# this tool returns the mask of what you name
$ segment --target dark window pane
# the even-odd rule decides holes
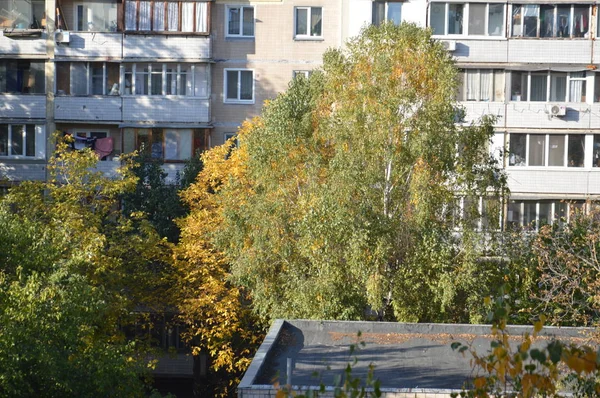
[[[569,135],[568,140],[568,167],[584,167],[585,142],[585,135]]]
[[[229,99],[238,99],[238,71],[227,71],[226,74],[227,81],[226,84],[226,98]]]
[[[11,155],[23,155],[23,147],[24,125],[11,125]]]
[[[26,156],[35,156],[35,125],[29,124],[27,125],[26,126]]]

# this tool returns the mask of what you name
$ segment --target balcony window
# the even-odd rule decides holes
[[[75,4],[75,19],[74,28],[78,31],[117,32],[117,3],[95,2],[87,2],[83,4]]]
[[[585,135],[579,134],[510,134],[509,149],[509,166],[529,166],[572,167],[577,168],[584,167],[585,157]]]
[[[92,95],[119,95],[119,64],[106,62],[56,62],[56,82],[57,95],[79,95],[83,96]]]
[[[15,60],[0,60],[0,93],[36,94],[45,94],[45,63],[41,61]]]
[[[124,144],[126,149],[133,150],[138,150],[153,159],[169,162],[174,162],[183,161],[191,158],[193,154],[200,150],[207,150],[207,144],[210,134],[210,130],[206,129],[188,129],[166,128],[126,128],[124,131]]]
[[[584,202],[567,202],[560,200],[542,200],[538,201],[522,200],[509,200],[507,208],[507,226],[510,228],[524,228],[534,230],[538,230],[541,226],[553,223],[564,223],[568,221],[570,214],[579,211],[583,211],[584,206]]]
[[[377,26],[381,25],[384,21],[389,21],[398,26],[401,22],[401,2],[387,1],[374,1],[372,5],[372,24]]]
[[[36,126],[32,124],[0,124],[0,156],[7,157],[36,157]]]
[[[459,101],[504,101],[505,82],[504,77],[504,71],[487,69],[467,69],[459,74]]]
[[[586,102],[586,76],[585,72],[571,72],[567,73],[563,72],[547,71],[543,72],[511,72],[511,99],[512,101],[559,102]]]
[[[431,3],[430,14],[430,24],[434,35],[458,35],[481,36],[504,36],[504,15],[505,5],[496,3],[449,3],[435,2]],[[468,14],[468,20],[465,18]]]
[[[560,5],[544,4],[540,5],[534,4],[528,4],[524,5],[512,5],[512,37],[547,38],[582,38],[588,36],[590,13],[591,9],[589,5],[584,5],[564,4]]]
[[[123,65],[123,93],[126,95],[148,95],[161,96],[168,95],[191,96],[208,98],[208,70],[207,66],[203,64],[153,63],[136,63]]]
[[[45,4],[44,0],[0,0],[0,29],[41,29],[45,27]]]
[[[173,32],[199,33],[208,34],[208,23],[209,7],[208,2],[200,1],[191,2],[126,0],[125,5],[125,30],[129,32]]]

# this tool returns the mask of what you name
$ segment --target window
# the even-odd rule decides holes
[[[125,95],[153,95],[157,96],[170,95],[203,97],[204,98],[208,97],[208,68],[205,64],[151,63],[136,63],[123,65],[123,91]]]
[[[56,94],[61,95],[119,95],[119,63],[97,62],[56,62]]]
[[[560,200],[543,200],[539,201],[519,200],[509,200],[507,208],[507,227],[512,228],[517,228],[522,227],[535,230],[544,225],[556,222],[561,223],[568,222],[570,215],[576,212],[584,210],[584,203],[580,201],[574,201],[568,202]]]
[[[295,38],[322,38],[322,7],[295,7]]]
[[[131,32],[135,31],[146,32],[176,32],[197,33],[208,34],[208,28],[209,2],[201,1],[178,2],[172,1],[164,1],[126,0],[125,5],[125,30]]]
[[[299,76],[305,76],[303,77],[307,79],[310,77],[311,71],[307,70],[294,70],[293,73],[293,77],[294,79]]]
[[[250,6],[227,6],[226,13],[226,22],[225,26],[226,32],[226,36],[231,37],[254,37],[254,7]]]
[[[458,35],[481,36],[504,36],[504,15],[505,5],[493,3],[449,3],[435,2],[431,4],[430,13],[430,24],[434,35]]]
[[[117,32],[117,3],[97,2],[87,2],[83,4],[75,4],[75,21],[74,26],[75,30],[80,31]]]
[[[45,28],[45,0],[0,0],[0,29],[12,28],[21,29],[40,29]]]
[[[500,200],[496,197],[458,197],[456,200],[453,210],[453,223],[455,228],[467,227],[468,228],[486,231],[497,230],[500,228],[501,212],[502,207]]]
[[[594,135],[593,142],[593,157],[592,166],[595,167],[600,167],[600,135]]]
[[[585,135],[579,134],[510,134],[509,149],[509,166],[539,166],[562,167],[584,167],[585,155]]]
[[[381,25],[384,21],[389,21],[397,25],[401,24],[401,2],[387,1],[374,1],[372,5],[372,24],[376,26]]]
[[[563,102],[586,102],[586,76],[585,72],[565,72],[545,71],[543,72],[511,72],[511,100],[514,101]]]
[[[13,60],[0,60],[0,92],[5,93],[34,94],[45,94],[45,65],[43,61]]]
[[[166,128],[126,128],[124,131],[124,148],[131,150],[138,150],[143,153],[154,159],[175,162],[190,159],[197,150],[206,150],[210,130],[206,129],[188,129]]]
[[[518,5],[516,4],[512,6],[512,37],[556,38],[580,38],[588,36],[590,12],[591,9],[589,5],[564,4],[559,5],[547,4],[534,4]]]
[[[225,69],[224,90],[225,94],[224,98],[224,102],[229,103],[254,103],[254,84],[253,71],[249,70]]]
[[[7,157],[20,156],[32,157],[36,156],[36,150],[35,146],[36,138],[36,126],[32,124],[28,124],[24,125],[20,124],[0,124],[0,156],[9,156]]]
[[[459,72],[458,101],[504,101],[505,82],[504,71],[500,70],[482,69],[469,69]]]

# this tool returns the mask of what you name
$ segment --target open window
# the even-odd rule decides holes
[[[41,29],[45,28],[45,0],[0,0],[0,29]]]

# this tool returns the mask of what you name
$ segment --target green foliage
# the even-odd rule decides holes
[[[507,398],[560,397],[570,392],[577,397],[599,396],[600,392],[600,363],[597,350],[593,347],[556,340],[537,342],[537,346],[533,346],[542,328],[545,318],[543,314],[534,325],[533,332],[524,334],[519,345],[510,344],[510,338],[507,328],[507,321],[510,317],[511,306],[506,300],[503,287],[494,301],[487,300],[490,307],[488,319],[492,324],[491,329],[492,339],[489,352],[485,353],[476,352],[473,347],[456,342],[452,343],[451,347],[464,355],[470,355],[472,359],[474,378],[471,386],[455,396],[488,398],[489,397]]]
[[[191,184],[202,168],[202,162],[197,158],[187,161],[183,172],[175,182],[168,184],[166,180],[167,174],[163,169],[163,163],[151,157],[147,154],[142,153],[133,158],[134,164],[131,171],[137,178],[137,183],[134,191],[123,196],[123,211],[127,214],[142,212],[161,237],[166,237],[170,242],[175,243],[179,240],[180,232],[175,220],[184,216],[188,213],[188,209],[180,199],[179,192]]]
[[[57,148],[48,165],[50,177],[47,182],[27,182],[13,188],[0,202],[0,300],[0,396],[13,396],[140,396],[144,391],[143,379],[149,370],[147,352],[143,344],[124,342],[120,328],[129,322],[132,310],[139,306],[159,310],[171,304],[165,295],[170,285],[170,247],[143,218],[124,217],[118,205],[121,196],[136,186],[128,162],[121,168],[119,177],[112,180],[93,170],[98,158],[90,150],[76,151],[69,150],[68,139],[57,136]]]
[[[448,53],[430,37],[430,33],[413,25],[386,24],[381,27],[368,27],[343,50],[331,50],[325,53],[323,71],[313,73],[309,79],[294,79],[287,91],[266,105],[262,116],[239,134],[240,147],[233,150],[244,162],[242,176],[230,175],[216,193],[222,219],[211,234],[211,242],[227,256],[235,282],[250,290],[256,312],[265,319],[281,317],[336,319],[364,319],[367,306],[377,311],[378,318],[420,321],[473,321],[481,311],[481,289],[471,293],[482,275],[475,261],[480,253],[478,237],[467,232],[457,240],[451,216],[457,194],[473,197],[502,194],[505,179],[487,150],[492,131],[492,120],[482,120],[480,125],[457,126],[455,96],[456,69]],[[500,280],[503,273],[488,266],[486,280]],[[467,213],[466,219],[480,215]]]
[[[71,274],[64,268],[45,275],[36,272],[26,275],[18,270],[16,280],[10,281],[5,275],[0,273],[0,354],[0,395],[15,397],[37,396],[42,397],[93,397],[109,395],[123,397],[138,397],[143,395],[144,386],[139,376],[146,372],[133,343],[126,343],[113,339],[116,324],[105,323],[111,316],[112,309],[107,300],[107,292],[100,288],[92,287],[84,276]]]

